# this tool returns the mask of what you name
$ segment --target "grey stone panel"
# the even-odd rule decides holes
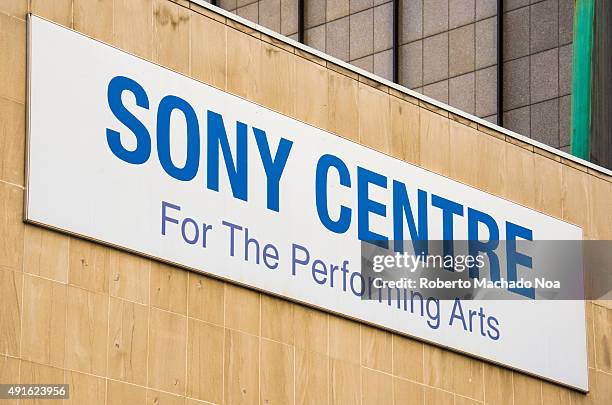
[[[439,82],[428,85],[423,87],[423,94],[436,100],[446,103],[448,103],[448,92],[449,88],[448,84],[449,80],[444,80]]]
[[[448,29],[448,0],[425,0],[423,4],[423,36],[425,37],[449,30]]]
[[[350,59],[353,60],[358,59],[373,53],[373,9],[371,8],[366,10],[349,16],[350,22]]]
[[[349,8],[350,14],[356,13],[365,9],[373,7],[373,0],[349,0]]]
[[[331,21],[349,15],[349,0],[327,0],[326,5],[326,20]]]
[[[449,104],[454,107],[471,114],[474,114],[475,110],[475,72],[470,72],[471,73],[449,79]]]
[[[310,28],[322,24],[326,22],[326,0],[307,0],[304,4],[304,23],[306,28]]]
[[[423,80],[423,41],[416,41],[400,46],[400,84],[406,87],[413,89],[422,86]]]
[[[238,8],[236,11],[236,14],[252,22],[258,23],[258,5],[257,3],[253,3],[246,6]]]
[[[374,52],[378,52],[392,48],[393,35],[392,37],[393,29],[393,4],[389,2],[374,8]]]
[[[573,25],[574,3],[575,0],[559,0],[559,45],[564,45],[573,42]]]
[[[475,0],[449,0],[449,28],[451,29],[459,27],[464,25],[469,24],[475,21]]]
[[[497,47],[497,25],[496,16],[488,19],[476,22],[475,39],[476,43],[475,64],[477,70],[495,64],[497,59],[497,55],[496,51]]]
[[[570,145],[571,129],[571,97],[572,96],[569,95],[559,98],[559,133],[560,145],[561,147],[565,146]]]
[[[559,48],[559,95],[563,96],[571,93],[572,89],[572,44],[570,44]]]
[[[258,1],[259,0],[237,0],[236,5],[237,9],[238,8],[254,3]]]
[[[403,0],[401,3],[401,14],[400,23],[402,28],[401,33],[401,42],[406,43],[421,39],[423,36],[423,0]]]
[[[489,122],[493,124],[497,124],[497,114],[496,114],[488,116],[482,118],[484,119],[484,120]]]
[[[530,136],[530,106],[526,106],[520,108],[504,112],[503,126],[519,134],[526,136]]]
[[[550,146],[558,148],[559,146],[559,112],[558,107],[560,99],[557,98],[540,103],[531,105],[531,138],[544,143]]]
[[[237,5],[237,0],[220,0],[218,4],[219,6],[220,7],[226,10],[232,10],[236,9]]]
[[[317,27],[310,28],[304,31],[304,36],[305,44],[321,51],[324,52],[326,51],[326,27],[324,24]]]
[[[504,11],[508,11],[512,10],[529,5],[530,1],[528,0],[503,0],[503,5]]]
[[[427,84],[439,81],[448,77],[448,31],[434,36],[423,39],[423,83]]]
[[[529,57],[525,57],[509,61],[504,63],[503,76],[503,88],[504,96],[503,98],[504,110],[510,110],[530,104],[530,81],[529,76],[530,72]]]
[[[488,68],[476,71],[475,83],[476,87],[476,115],[480,117],[485,117],[497,113],[496,108],[497,99],[496,94],[497,72],[496,65]]]
[[[547,0],[530,6],[530,50],[532,54],[558,46],[558,0]]]
[[[497,15],[497,0],[476,0],[476,19],[479,20],[493,16]]]
[[[571,149],[570,145],[567,146],[558,148],[562,151],[567,153],[571,153]]]
[[[337,58],[345,61],[349,61],[349,16],[336,20],[326,24],[326,53]]]
[[[365,57],[349,62],[355,66],[356,66],[369,72],[373,72],[373,55],[369,55]]]
[[[276,32],[280,32],[281,26],[281,19],[280,0],[261,0],[258,2],[259,6],[259,23],[264,26]]]
[[[520,57],[525,56],[529,54],[529,45],[530,41],[529,36],[529,8],[525,7],[504,14],[504,22],[503,27],[504,31],[503,38],[503,46],[504,60],[514,59]]]
[[[389,2],[392,0],[374,0],[374,6],[381,5]]]
[[[530,69],[531,103],[535,103],[558,96],[558,47],[541,53],[531,55]]]
[[[385,50],[387,51],[380,52],[374,55],[374,72],[375,74],[388,80],[393,80],[393,54],[392,50]]]
[[[463,74],[474,70],[475,62],[474,50],[475,48],[474,29],[474,24],[470,24],[456,29],[449,32],[449,74],[451,77]]]
[[[298,32],[298,0],[281,0],[281,34],[286,35],[290,35]]]

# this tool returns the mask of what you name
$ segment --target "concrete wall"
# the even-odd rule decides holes
[[[0,383],[37,383],[63,382],[71,384],[71,397],[65,404],[339,404],[506,405],[521,404],[608,404],[612,394],[612,310],[609,302],[587,303],[588,354],[591,394],[584,395],[547,382],[410,339],[131,254],[23,223],[24,182],[26,13],[30,11],[200,80],[331,132],[524,205],[583,227],[587,238],[612,239],[611,178],[441,110],[209,12],[186,1],[176,3],[165,0],[13,0],[0,2],[0,251]]]

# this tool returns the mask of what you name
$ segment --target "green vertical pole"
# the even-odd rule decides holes
[[[574,25],[574,35],[572,69],[571,146],[571,153],[576,156],[589,161],[589,138],[591,115],[591,75],[592,61],[594,0],[576,0],[575,4]]]

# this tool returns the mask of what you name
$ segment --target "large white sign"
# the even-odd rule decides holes
[[[39,18],[29,18],[29,143],[26,220],[120,247],[395,331],[583,390],[588,390],[584,306],[582,301],[544,301],[530,289],[510,288],[504,300],[448,301],[405,294],[395,302],[362,299],[367,283],[360,274],[360,240],[375,240],[384,245],[389,240],[446,239],[575,240],[583,237],[579,228],[351,142],[146,61]],[[517,253],[499,258],[497,278],[513,279],[518,274],[538,273],[538,255],[529,260]],[[520,294],[531,299],[511,300]]]

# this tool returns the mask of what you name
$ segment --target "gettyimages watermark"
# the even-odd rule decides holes
[[[496,240],[492,241],[436,240],[432,241],[376,241],[362,242],[361,259],[360,295],[362,300],[395,301],[416,294],[423,297],[433,297],[437,299],[512,300],[522,299],[541,300],[599,300],[612,299],[612,241],[578,241],[574,240],[552,241],[514,241]]]

